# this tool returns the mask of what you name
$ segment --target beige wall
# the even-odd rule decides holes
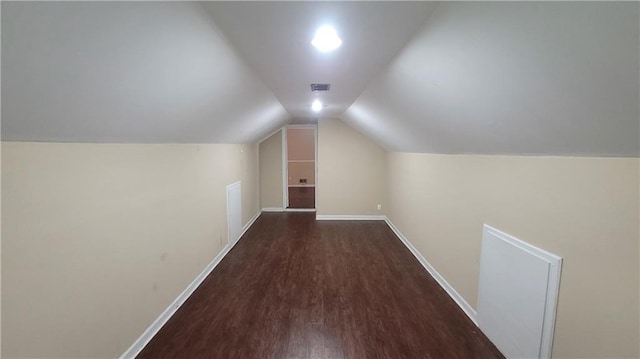
[[[639,277],[639,159],[444,155],[389,153],[389,183],[390,201],[388,216],[421,253],[472,306],[476,307],[478,284],[478,270],[482,231],[482,225],[486,223],[564,258],[554,348],[553,353],[555,358],[600,357],[638,357]]]
[[[322,215],[380,215],[385,214],[387,185],[387,160],[386,151],[339,119],[319,119],[318,124],[318,163],[317,214]],[[376,209],[377,203],[383,206],[381,212]]]
[[[260,209],[259,186],[259,170],[258,143],[252,144],[241,145],[241,149],[242,153],[241,160],[242,167],[241,171],[242,195],[242,216],[243,224],[245,224],[257,214]]]
[[[2,142],[2,330],[3,357],[112,357],[120,355],[221,250],[226,242],[225,185],[243,180],[243,221],[250,219],[258,209],[256,170],[257,145],[161,145],[15,143]],[[339,120],[324,119],[319,122],[319,214],[386,214],[457,291],[475,308],[482,223],[486,223],[564,258],[554,351],[554,357],[638,357],[639,237],[639,159],[444,155],[387,153]],[[272,160],[277,200],[281,201],[281,133],[260,144],[261,178],[268,159]],[[383,203],[383,211],[374,210],[377,203]],[[350,180],[355,172],[360,180]]]
[[[243,200],[243,216],[245,221],[258,211],[255,174],[256,146],[227,145],[85,144],[17,143],[2,142],[2,299],[2,357],[116,357],[122,354],[223,248],[227,241],[225,186],[242,178]]]
[[[287,148],[288,160],[315,160],[315,132],[313,128],[287,128]]]
[[[267,139],[259,144],[259,159],[260,203],[261,208],[282,208],[283,204],[282,151],[282,131],[278,131]]]
[[[287,172],[289,185],[300,185],[300,179],[307,179],[306,184],[312,185],[315,184],[315,162],[291,162],[294,161],[315,161],[315,128],[287,128],[287,155],[288,163]]]
[[[305,179],[307,180],[306,184],[312,185],[315,184],[315,162],[288,162],[288,185],[300,185],[300,179]]]

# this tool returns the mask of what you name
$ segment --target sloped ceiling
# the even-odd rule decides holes
[[[174,142],[241,143],[255,141],[288,121],[290,116],[272,93],[232,49],[201,5],[196,3],[161,2],[8,2],[2,1],[2,140],[97,142]]]
[[[2,140],[106,142],[188,142],[237,143],[257,140],[294,117],[309,117],[309,105],[313,97],[308,87],[311,82],[332,82],[332,91],[321,96],[327,105],[320,117],[338,116],[391,151],[443,153],[573,155],[584,156],[640,156],[639,2],[601,2],[306,2],[236,3],[148,2],[2,2]],[[317,26],[326,23],[334,24],[345,42],[336,53],[320,55],[308,43]]]
[[[292,116],[298,118],[318,117],[309,107],[316,97],[327,105],[319,115],[325,117],[339,116],[354,102],[374,76],[381,71],[423,25],[434,4],[429,2],[382,2],[352,1],[346,2],[324,1],[272,2],[209,2],[204,4],[219,27],[238,51],[269,87]],[[333,25],[344,44],[334,52],[320,53],[310,43],[316,29],[323,25]],[[310,89],[310,83],[331,83],[331,90],[327,93],[313,94]]]
[[[446,2],[437,4],[423,27],[391,63],[378,75],[343,116],[344,121],[375,139],[389,150],[438,153],[525,154],[595,156],[640,156],[639,71],[639,2]]]

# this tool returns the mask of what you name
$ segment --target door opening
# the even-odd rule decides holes
[[[315,209],[316,189],[316,126],[307,126],[300,125],[286,127],[286,174],[285,178],[287,179],[286,185],[287,209],[305,209],[310,210]]]

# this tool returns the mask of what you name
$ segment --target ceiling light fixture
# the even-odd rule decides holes
[[[315,47],[322,52],[327,52],[332,51],[336,49],[341,46],[342,40],[338,36],[335,29],[330,26],[321,26],[316,32],[311,44]]]
[[[312,104],[311,109],[313,110],[311,111],[317,112],[321,111],[322,107],[323,107],[322,103],[318,100],[316,99]]]

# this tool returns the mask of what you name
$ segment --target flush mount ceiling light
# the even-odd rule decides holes
[[[325,52],[333,51],[342,45],[342,40],[338,36],[335,29],[330,26],[321,26],[316,32],[311,44],[320,51]]]
[[[317,112],[321,111],[322,107],[323,107],[322,103],[318,100],[315,100],[312,104],[311,109],[313,110],[311,111]]]

